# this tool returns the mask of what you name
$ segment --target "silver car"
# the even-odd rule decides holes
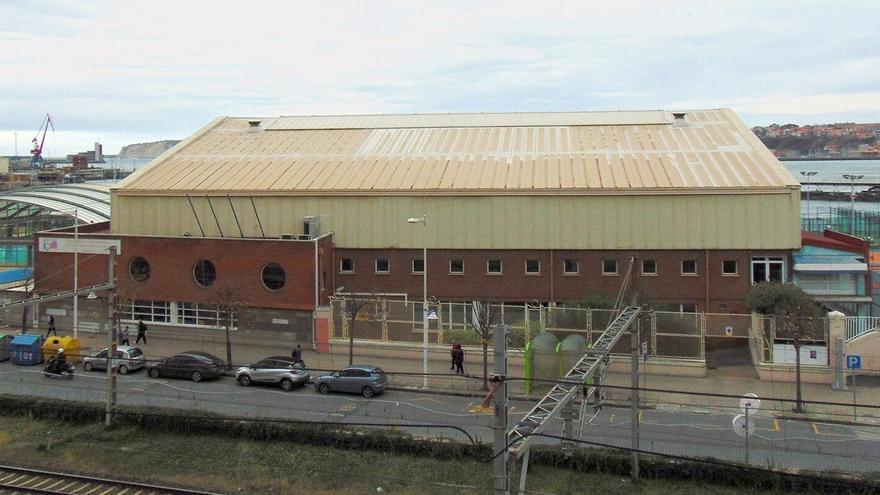
[[[321,376],[315,380],[315,386],[317,391],[323,394],[334,392],[342,392],[359,393],[368,398],[385,390],[388,383],[387,375],[381,368],[371,365],[353,365],[332,374]]]
[[[241,367],[236,371],[236,381],[243,386],[248,386],[255,383],[277,384],[282,390],[289,391],[298,386],[302,386],[308,382],[310,378],[308,371],[300,364],[294,361],[291,357],[279,356],[274,356],[262,360],[249,366]]]
[[[146,364],[146,360],[144,355],[140,348],[131,346],[117,346],[115,358],[115,363],[119,374],[124,375],[131,371],[144,368]],[[100,370],[106,370],[107,366],[107,361],[108,351],[106,348],[92,356],[83,357],[83,367],[85,371]]]

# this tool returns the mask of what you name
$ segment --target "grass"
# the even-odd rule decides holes
[[[105,477],[188,487],[225,493],[270,494],[345,494],[376,493],[379,486],[384,493],[405,494],[464,494],[491,493],[491,465],[474,460],[449,461],[364,450],[344,450],[285,442],[259,442],[200,435],[178,435],[144,431],[134,427],[123,427],[107,430],[100,425],[76,425],[53,420],[38,420],[18,416],[0,418],[0,462],[5,464],[87,474]],[[635,484],[618,476],[531,465],[526,488],[535,493],[573,494],[581,493],[666,495],[670,493],[726,495],[768,492],[682,481],[648,480]],[[52,436],[52,449],[45,450],[48,431]]]

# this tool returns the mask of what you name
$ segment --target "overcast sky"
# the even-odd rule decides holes
[[[684,2],[574,1],[570,2],[330,1],[231,2],[221,1],[1,1],[0,8],[0,154],[12,154],[17,130],[19,154],[26,154],[43,117],[50,112],[57,129],[47,137],[46,151],[52,156],[88,149],[99,139],[111,154],[127,143],[185,137],[218,115],[261,116],[308,114],[609,110],[733,107],[749,124],[880,121],[880,37],[877,30],[880,6],[877,0],[832,2],[780,1]]]

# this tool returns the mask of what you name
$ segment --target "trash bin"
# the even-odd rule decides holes
[[[560,358],[560,375],[563,376],[574,367],[584,355],[588,345],[586,338],[581,335],[575,334],[571,334],[564,339],[557,347],[557,352]]]
[[[556,349],[558,342],[557,338],[553,334],[546,332],[542,332],[533,338],[528,347],[529,362],[528,367],[529,374],[527,383],[528,393],[535,389],[543,390],[552,386],[552,381],[559,378],[559,364]]]
[[[0,361],[5,361],[10,359],[12,335],[0,334]]]
[[[11,342],[11,359],[13,363],[21,365],[35,365],[43,362],[41,349],[42,337],[38,335],[16,335]]]
[[[54,336],[47,339],[42,346],[43,358],[47,360],[54,355],[59,348],[64,349],[67,361],[74,365],[82,360],[81,354],[82,350],[81,340],[68,336],[59,337]]]

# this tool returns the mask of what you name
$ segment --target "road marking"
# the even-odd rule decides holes
[[[643,414],[643,410],[639,410],[638,419],[638,423],[642,423]]]
[[[818,427],[816,423],[811,423],[812,428],[815,434],[819,435],[820,433]]]
[[[853,437],[852,433],[846,434],[848,433],[821,432],[818,426],[818,423],[812,422],[812,428],[816,435],[848,438]]]
[[[336,412],[330,414],[330,416],[338,417],[342,417],[350,414],[357,408],[357,404],[353,402],[350,402],[340,407]]]
[[[773,422],[773,427],[771,428],[756,428],[756,431],[768,431],[777,432],[781,431],[780,424],[778,419],[774,419]]]

